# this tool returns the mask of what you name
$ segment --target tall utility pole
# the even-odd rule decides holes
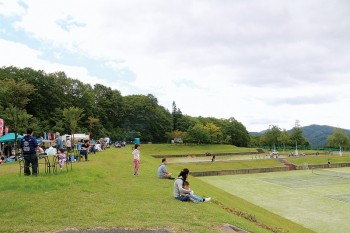
[[[300,127],[300,121],[298,120],[295,121],[295,126],[294,127],[299,129]],[[298,156],[297,142],[296,140],[296,145],[295,156]]]

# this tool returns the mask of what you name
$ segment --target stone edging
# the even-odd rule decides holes
[[[260,168],[245,169],[225,170],[205,171],[191,171],[190,174],[191,175],[195,177],[206,176],[211,176],[230,175],[247,174],[260,173],[273,172],[288,171],[292,170],[289,167],[285,166],[284,167],[280,167]],[[332,163],[330,165],[326,164],[308,165],[308,169],[321,168],[335,168],[346,167],[350,167],[350,163]],[[305,166],[296,166],[296,170],[306,170]]]

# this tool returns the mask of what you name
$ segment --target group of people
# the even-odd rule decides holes
[[[37,154],[44,154],[44,150],[40,146],[37,141],[33,136],[33,131],[32,127],[27,129],[27,134],[21,139],[20,143],[20,147],[22,151],[24,163],[24,175],[28,176],[30,175],[37,176],[38,172],[38,158]],[[47,154],[51,154],[58,157],[58,163],[61,170],[64,164],[67,160],[67,157],[64,150],[62,145],[61,140],[56,140],[56,148],[51,147],[46,150]],[[89,140],[81,141],[79,148],[80,154],[84,156],[86,161],[88,161],[88,151],[90,147]],[[66,144],[68,153],[71,148],[70,140],[67,140]],[[32,167],[32,171],[30,171],[30,167]],[[68,141],[68,146],[67,144]]]
[[[172,173],[168,172],[166,167],[167,159],[163,157],[161,165],[158,168],[157,176],[161,179],[170,179],[175,180],[174,185],[174,198],[181,201],[190,201],[195,203],[204,202],[209,202],[212,198],[203,198],[194,194],[194,191],[190,189],[189,183],[187,180],[189,173],[189,169],[186,168],[182,170],[176,179],[172,177]],[[38,144],[36,140],[33,136],[33,129],[28,127],[27,134],[20,140],[20,146],[22,150],[24,161],[24,174],[28,176],[31,175],[30,164],[32,168],[32,175],[35,176],[38,174],[38,158],[37,153],[43,153],[42,148]],[[138,176],[138,173],[140,165],[140,146],[141,145],[137,144],[132,148],[132,152],[134,160],[134,176]],[[61,171],[63,166],[67,159],[63,148],[58,148],[57,153],[59,164]],[[80,146],[79,150],[81,154],[85,156],[85,160],[88,160],[88,152],[90,145],[88,140],[85,140]]]
[[[43,149],[38,145],[37,141],[33,136],[33,131],[32,127],[27,129],[27,134],[21,139],[20,143],[20,147],[22,151],[24,162],[24,175],[28,176],[31,175],[30,166],[32,167],[32,174],[33,176],[37,176],[38,172],[38,158],[37,153],[42,154],[44,153]],[[67,158],[64,152],[63,148],[58,148],[57,152],[58,160],[59,165],[61,170]]]
[[[77,148],[79,152],[80,155],[84,156],[85,160],[85,161],[89,161],[88,159],[89,151],[91,146],[89,142],[89,140],[85,140],[81,139],[82,140],[78,143]]]
[[[158,178],[163,179],[168,179],[175,180],[174,185],[174,193],[173,195],[175,199],[182,201],[190,201],[194,203],[204,202],[208,202],[211,201],[211,197],[205,198],[195,195],[193,190],[191,190],[189,182],[187,180],[190,171],[186,168],[183,169],[180,173],[176,179],[172,177],[172,173],[168,172],[166,166],[167,162],[167,158],[162,158],[162,162],[158,168],[157,174]],[[140,163],[140,146],[141,145],[137,144],[132,149],[132,153],[134,157],[134,176],[138,176],[139,165]]]
[[[6,142],[8,143],[2,143],[2,147],[1,145],[0,148],[3,150],[0,150],[0,155],[1,155],[8,158],[12,156],[13,154],[13,150],[12,143],[10,142]]]
[[[187,180],[189,173],[189,169],[185,168],[180,172],[180,173],[174,183],[174,198],[181,201],[190,201],[194,203],[204,202],[208,202],[211,201],[211,197],[205,198],[195,195],[193,190],[190,189],[189,183]]]

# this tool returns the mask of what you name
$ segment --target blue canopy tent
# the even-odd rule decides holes
[[[0,138],[0,143],[4,143],[15,142],[15,133],[10,133],[6,134],[1,137]],[[23,136],[22,135],[18,135],[17,137],[17,141],[20,141],[21,140]],[[0,149],[2,149],[1,145],[0,144]],[[15,150],[16,148],[16,143],[15,145]],[[13,161],[15,160],[10,160]]]
[[[10,133],[6,134],[1,137],[0,138],[0,143],[14,142],[15,140],[15,133]],[[19,135],[18,134],[17,139],[18,141],[22,139],[23,136]]]

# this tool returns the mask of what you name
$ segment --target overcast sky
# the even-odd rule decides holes
[[[199,1],[183,0],[172,1],[162,0],[56,0],[26,0],[16,1],[0,0],[0,66],[30,67],[36,70],[43,70],[47,73],[63,71],[70,77],[91,84],[99,83],[120,91],[123,96],[135,94],[153,94],[160,104],[171,111],[173,100],[184,115],[223,118],[233,117],[244,124],[248,131],[262,131],[272,124],[286,130],[293,128],[296,120],[303,126],[318,124],[350,129],[350,1],[346,0],[263,0],[203,0]]]

